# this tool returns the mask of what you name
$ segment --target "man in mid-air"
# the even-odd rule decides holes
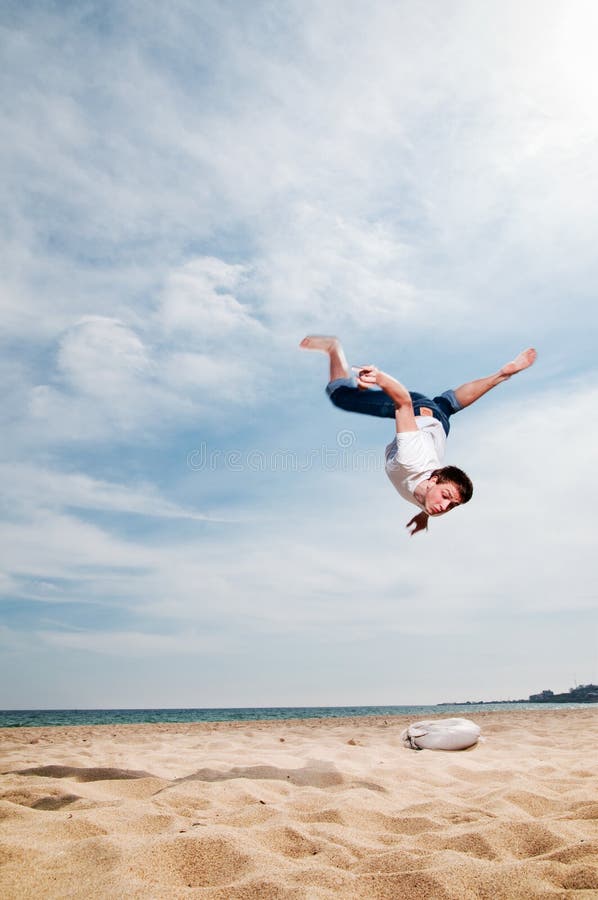
[[[536,350],[528,348],[494,374],[462,385],[431,399],[419,393],[410,392],[397,380],[373,366],[356,367],[357,377],[353,376],[338,338],[331,336],[309,335],[299,344],[304,349],[321,351],[328,354],[330,362],[330,379],[326,389],[333,404],[344,410],[386,418],[395,418],[397,435],[386,449],[386,472],[393,485],[403,498],[419,507],[421,511],[406,524],[412,535],[427,528],[429,517],[441,515],[469,501],[473,492],[472,482],[460,468],[442,465],[450,416],[473,403],[494,387],[533,364],[536,358]]]

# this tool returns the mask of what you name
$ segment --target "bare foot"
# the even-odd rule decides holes
[[[340,343],[338,338],[334,336],[308,335],[301,341],[299,346],[304,349],[313,350],[319,350],[328,353],[332,350],[338,350]]]
[[[535,348],[528,348],[520,353],[514,360],[504,365],[500,371],[501,375],[510,376],[519,372],[532,365],[536,359],[537,355]]]
[[[338,338],[334,336],[312,335],[307,335],[300,343],[301,348],[309,350],[318,350],[328,354],[330,363],[330,382],[339,379],[347,379],[351,377],[351,371],[349,367],[342,347]]]

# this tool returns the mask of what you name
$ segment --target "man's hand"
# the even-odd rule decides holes
[[[366,388],[377,384],[377,378],[380,373],[376,366],[368,365],[369,366],[355,367],[352,368],[358,369],[357,379],[359,386]]]
[[[390,398],[394,402],[396,410],[396,423],[397,433],[408,432],[414,432],[418,430],[410,394],[408,390],[399,382],[391,376],[371,365],[355,367],[358,371],[357,379],[358,385],[363,389],[378,385]],[[421,530],[421,526],[415,530]]]
[[[422,511],[411,519],[407,524],[407,528],[413,527],[409,534],[412,536],[423,530],[427,530],[429,517],[426,512]]]

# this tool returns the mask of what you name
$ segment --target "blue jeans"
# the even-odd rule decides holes
[[[379,388],[375,388],[362,390],[358,388],[354,378],[341,378],[330,382],[326,387],[326,391],[334,405],[344,410],[359,413],[386,418],[394,418],[396,409],[394,403],[388,395]],[[449,418],[461,409],[453,390],[448,390],[432,399],[420,393],[410,392],[415,415],[418,415],[421,408],[426,407],[431,410],[432,414],[442,425],[447,436],[450,429]]]

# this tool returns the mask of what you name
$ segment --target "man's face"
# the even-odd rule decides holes
[[[431,516],[441,515],[461,504],[461,497],[458,488],[451,482],[447,482],[439,483],[435,475],[430,481],[425,498],[425,504],[426,512]]]

